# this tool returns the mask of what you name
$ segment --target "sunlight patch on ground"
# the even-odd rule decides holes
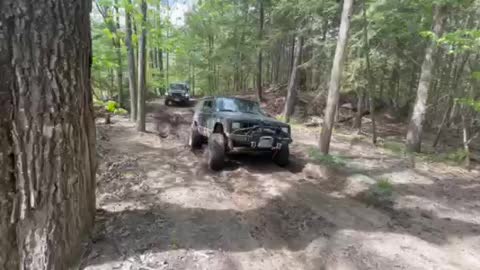
[[[109,211],[110,212],[120,212],[127,211],[135,209],[136,210],[148,210],[149,206],[144,205],[141,203],[134,201],[118,201],[120,202],[108,203],[102,204],[101,208]]]
[[[455,207],[449,207],[447,203],[442,203],[438,200],[431,200],[426,198],[410,195],[406,196],[399,196],[396,200],[396,204],[402,209],[411,209],[417,211],[420,209],[427,211],[433,214],[438,218],[443,219],[453,219],[467,223],[480,224],[480,215],[479,211],[473,212],[462,207],[457,205]]]
[[[235,209],[235,205],[232,202],[230,197],[220,188],[212,186],[193,186],[189,185],[188,187],[173,187],[166,190],[159,195],[159,197],[162,201],[180,206],[184,208],[199,208],[217,210]]]
[[[409,184],[413,183],[419,185],[431,185],[435,183],[430,177],[426,177],[418,174],[414,171],[410,169],[399,167],[401,168],[391,168],[390,172],[386,171],[385,173],[378,175],[378,178],[382,178],[389,179],[394,185],[397,184]],[[400,172],[396,170],[401,169]]]

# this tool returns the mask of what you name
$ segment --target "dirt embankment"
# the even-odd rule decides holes
[[[316,130],[294,127],[292,151],[292,164],[284,169],[275,166],[265,157],[238,156],[232,157],[226,170],[216,173],[209,171],[204,164],[203,151],[191,152],[186,146],[191,116],[190,108],[165,107],[157,103],[151,103],[146,133],[137,133],[133,124],[124,118],[114,117],[112,125],[98,125],[98,146],[101,163],[97,177],[97,221],[93,237],[86,247],[82,265],[84,269],[205,269],[213,270],[260,269],[480,269],[480,184],[478,174],[439,164],[419,163],[416,169],[409,168],[403,158],[381,148],[376,148],[354,136],[337,132],[332,141],[333,156],[339,159],[326,160],[319,158],[312,149],[316,144]]]

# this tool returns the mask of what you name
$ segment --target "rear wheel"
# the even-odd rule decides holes
[[[274,151],[273,156],[272,158],[274,163],[275,163],[279,166],[283,167],[288,165],[289,163],[289,145],[287,144],[283,144],[281,148],[275,152]]]
[[[189,145],[192,150],[201,148],[202,143],[202,136],[198,131],[198,129],[195,125],[191,130],[189,140]]]
[[[165,99],[164,104],[167,106],[171,105],[170,104],[170,100],[169,99]]]
[[[215,133],[211,134],[208,140],[208,165],[210,169],[217,171],[223,169],[223,168],[225,164],[225,138],[223,134],[219,133]]]

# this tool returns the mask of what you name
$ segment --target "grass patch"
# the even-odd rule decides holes
[[[392,152],[392,153],[402,155],[406,153],[406,147],[404,143],[393,141],[385,141],[382,146],[384,148]]]
[[[382,179],[378,181],[374,187],[375,187],[376,193],[377,193],[381,195],[391,196],[393,193],[393,186],[388,179]]]
[[[462,148],[446,153],[424,153],[418,154],[419,157],[426,161],[433,162],[438,162],[447,163],[447,164],[459,166],[464,164],[467,157],[467,152],[463,149]]]
[[[371,186],[368,190],[366,194],[366,200],[368,204],[381,208],[386,208],[391,209],[393,206],[393,199],[394,187],[388,179],[379,179],[375,185]]]
[[[94,106],[101,107],[102,107],[108,112],[114,114],[120,115],[124,115],[128,114],[128,111],[123,108],[122,109],[120,105],[118,102],[110,100],[105,102],[102,101],[97,99],[94,99]]]
[[[315,162],[326,166],[338,168],[339,167],[343,167],[347,165],[347,163],[345,159],[339,156],[333,155],[325,155],[322,153],[317,149],[312,147],[308,151],[308,156]]]

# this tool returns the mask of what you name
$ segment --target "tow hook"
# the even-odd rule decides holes
[[[255,148],[254,149],[256,148],[256,143],[257,142],[253,141],[251,143],[251,148]]]

